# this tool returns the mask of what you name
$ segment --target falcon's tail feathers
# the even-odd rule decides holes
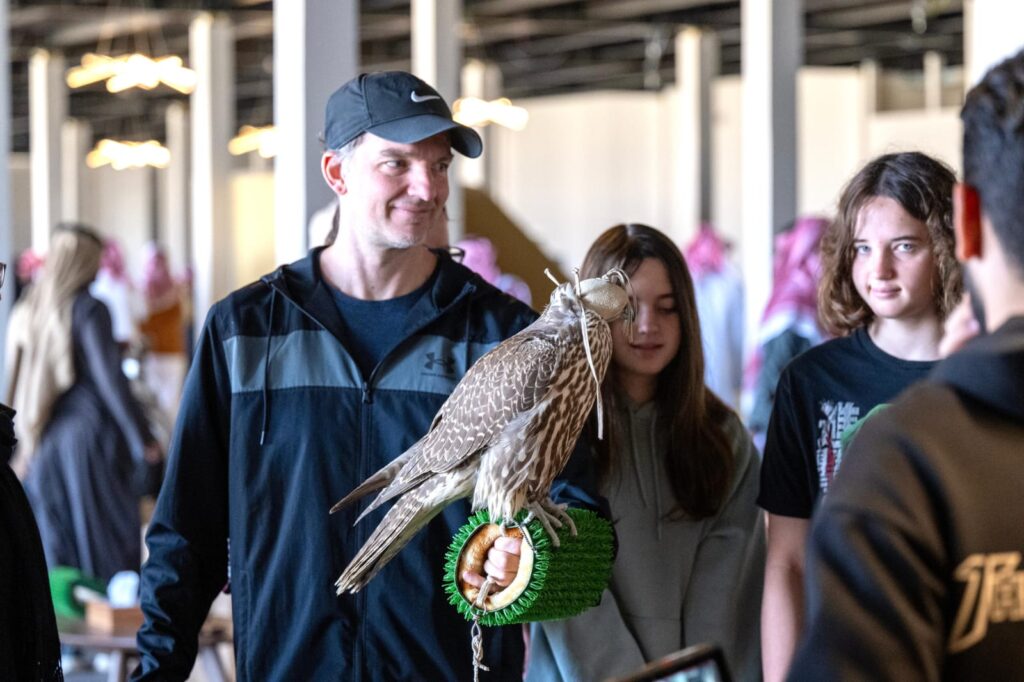
[[[372,475],[332,506],[329,513],[333,514],[347,507],[370,493],[383,489],[392,482],[411,455],[417,449],[415,445]],[[367,509],[359,516],[360,520],[370,509]],[[370,506],[374,508],[380,503],[376,501]]]
[[[443,509],[444,505],[431,505],[423,508],[421,500],[401,497],[388,512],[370,537],[349,564],[335,583],[338,595],[346,591],[355,593],[367,584],[409,541],[415,534]]]

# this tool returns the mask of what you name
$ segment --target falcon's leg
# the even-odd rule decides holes
[[[555,503],[549,499],[545,499],[539,502],[529,502],[526,507],[529,513],[523,523],[527,523],[534,518],[538,519],[550,538],[554,547],[560,547],[560,541],[556,529],[560,529],[567,523],[573,536],[577,533],[575,525],[570,517],[564,512],[568,505]]]
[[[575,537],[577,534],[577,529],[571,516],[567,513],[568,505],[564,503],[560,504],[555,502],[549,498],[546,498],[541,501],[541,506],[545,508],[550,514],[558,518],[562,522],[569,527],[571,536]],[[562,527],[563,523],[559,523],[557,527]]]

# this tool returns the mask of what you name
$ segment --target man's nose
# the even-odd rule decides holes
[[[429,202],[436,200],[441,190],[441,180],[433,170],[425,165],[415,165],[410,169],[409,176],[409,184],[408,193],[412,196],[422,201]]]

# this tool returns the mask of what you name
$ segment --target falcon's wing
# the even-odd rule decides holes
[[[454,468],[493,442],[511,420],[534,407],[544,399],[558,370],[558,350],[552,342],[527,330],[504,342],[478,360],[470,369],[438,412],[428,434],[415,445],[416,453],[374,502],[374,506],[403,493],[413,487],[426,476]]]

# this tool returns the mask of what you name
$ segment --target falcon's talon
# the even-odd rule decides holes
[[[568,521],[572,529],[573,535],[575,535],[575,527],[570,518],[562,510],[556,509],[553,511],[548,509],[544,502],[534,502],[527,506],[531,515],[535,517],[542,525],[551,540],[553,546],[556,548],[560,547],[560,539],[555,528],[562,528],[564,524],[559,517],[560,514]]]
[[[577,528],[571,516],[567,513],[568,503],[556,503],[552,500],[546,499],[541,501],[541,506],[550,514],[560,520],[558,526],[560,528],[564,525],[560,522],[563,521],[567,524],[573,537],[577,536]]]

